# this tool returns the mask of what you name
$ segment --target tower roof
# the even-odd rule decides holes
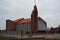
[[[38,13],[37,7],[38,6],[34,5],[34,9],[33,9],[32,13]]]
[[[37,10],[37,6],[35,5],[34,4],[34,9]]]

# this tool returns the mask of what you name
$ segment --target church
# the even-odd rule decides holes
[[[35,34],[40,33],[38,34],[42,33],[40,34],[44,33],[43,34],[47,33],[47,23],[40,17],[38,17],[38,12],[37,7],[38,6],[34,5],[34,8],[31,15],[31,18],[25,18],[27,19],[23,18],[19,18],[13,21],[9,19],[10,20],[6,20],[6,30],[0,30],[0,35],[15,35],[28,34]]]
[[[47,31],[47,23],[40,17],[38,17],[38,12],[37,7],[38,6],[34,5],[34,8],[31,15],[31,18],[25,18],[27,19],[23,18],[19,18],[14,21],[10,20],[6,20],[6,30],[9,31],[22,31],[24,34],[29,33],[29,34],[32,33],[32,34],[39,33],[43,33]]]

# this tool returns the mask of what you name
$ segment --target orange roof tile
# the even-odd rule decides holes
[[[18,23],[18,24],[21,23],[27,23],[31,22],[31,18],[23,19],[25,18],[20,18],[14,21]],[[41,17],[38,17],[38,19],[40,19],[46,23]]]
[[[16,20],[14,21],[17,22],[18,22],[24,19],[25,18],[20,18]]]
[[[31,22],[31,18],[23,19],[25,18],[21,18],[16,20],[15,21],[15,22],[20,23],[26,23]]]

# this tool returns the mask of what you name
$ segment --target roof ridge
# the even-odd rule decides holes
[[[15,22],[18,22],[24,19],[25,18],[22,18],[15,20]]]

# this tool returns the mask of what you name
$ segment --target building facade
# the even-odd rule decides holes
[[[22,30],[25,32],[23,33],[31,33],[32,31],[32,29],[35,31],[33,28],[35,27],[31,27],[31,22],[24,22],[26,23],[18,24],[17,23],[16,29],[17,31]],[[39,17],[38,19],[38,23],[37,32],[42,32],[40,31],[46,32],[47,30],[47,23]],[[23,20],[24,20],[24,19],[23,18]],[[30,18],[30,20],[31,20],[31,19]]]
[[[47,31],[47,23],[41,17],[38,17],[38,10],[37,10],[37,6],[35,5],[31,15],[31,18],[27,18],[26,20],[25,18],[19,18],[19,19],[17,19],[15,21],[12,21],[12,20],[6,20],[6,30],[2,32],[1,30],[1,33],[6,32],[7,31],[7,33],[10,33],[11,34],[13,32],[14,33],[14,32],[17,32],[16,34],[20,34],[22,31],[24,34],[27,34],[27,33],[32,33],[33,35],[34,33],[41,33],[41,32],[46,32]],[[9,30],[10,32],[8,32]],[[11,32],[11,33],[10,32]]]

